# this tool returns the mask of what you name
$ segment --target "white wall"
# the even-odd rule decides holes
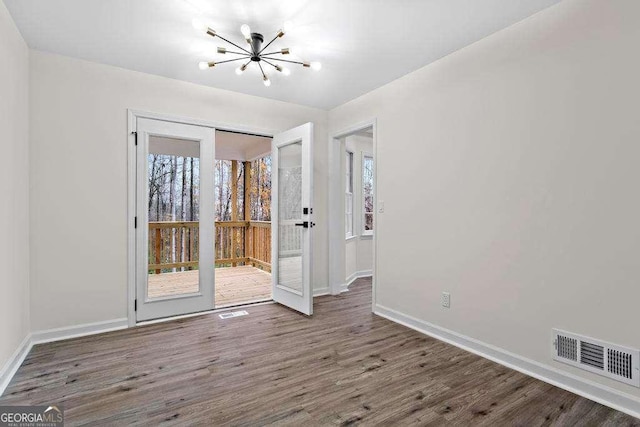
[[[373,138],[360,135],[352,135],[344,138],[344,144],[343,156],[346,149],[353,153],[353,170],[354,176],[353,181],[354,187],[353,191],[354,197],[353,209],[354,217],[353,237],[346,240],[345,245],[345,279],[348,284],[352,279],[371,272],[373,265],[373,240],[371,235],[363,235],[363,220],[362,211],[363,201],[362,178],[362,160],[363,154],[373,155]],[[346,170],[343,176],[346,176]],[[341,188],[345,188],[344,184]]]
[[[31,292],[32,328],[38,330],[123,318],[127,316],[127,108],[136,109],[280,131],[311,121],[315,123],[315,201],[314,277],[314,289],[326,288],[327,263],[326,212],[327,112],[306,107],[211,88],[32,50],[30,71],[31,135],[31,227],[32,237]]]
[[[0,2],[0,153],[2,153],[2,165],[0,169],[0,342],[0,373],[29,332],[29,209],[28,112],[28,79],[29,51],[5,7],[4,3]]]
[[[551,361],[551,328],[556,327],[639,348],[638,317],[640,297],[640,126],[638,103],[640,99],[640,24],[640,2],[631,0],[567,0],[330,112],[330,133],[373,117],[377,118],[377,158],[378,198],[385,201],[385,212],[377,217],[377,303],[381,305],[531,359],[640,397],[639,389]],[[451,291],[451,309],[440,307],[441,291]]]
[[[358,270],[357,263],[358,265],[358,237],[354,235],[354,237],[346,239],[345,244],[345,271],[344,280],[346,284],[355,276]]]

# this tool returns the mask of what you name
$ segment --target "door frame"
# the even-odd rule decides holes
[[[269,129],[210,121],[206,120],[133,109],[127,109],[127,311],[128,327],[132,327],[139,323],[147,322],[136,322],[135,302],[136,298],[136,230],[135,226],[136,210],[136,143],[137,119],[144,118],[211,128],[213,130],[241,132],[272,138],[278,131],[273,129]]]
[[[342,182],[343,175],[342,170],[342,154],[345,149],[345,144],[340,139],[365,129],[371,127],[373,132],[374,188],[374,197],[375,207],[374,211],[373,256],[372,279],[372,313],[376,305],[377,270],[378,220],[378,171],[377,118],[372,118],[347,127],[337,132],[331,133],[329,137],[329,183],[328,194],[329,210],[328,214],[329,234],[329,290],[332,295],[337,295],[347,290],[347,286],[345,274],[345,258],[346,250],[344,208],[344,186]]]

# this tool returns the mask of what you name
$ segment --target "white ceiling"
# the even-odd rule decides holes
[[[326,109],[339,105],[421,67],[560,1],[557,0],[200,0],[3,0],[30,48],[51,52],[219,88]],[[301,59],[322,62],[322,70],[318,72],[293,65],[289,78],[270,71],[272,86],[265,87],[255,66],[242,76],[235,75],[235,64],[225,64],[203,71],[196,66],[200,61],[226,58],[221,55],[204,53],[226,44],[196,31],[191,24],[193,18],[200,18],[225,37],[239,44],[244,43],[238,27],[246,23],[269,39],[286,19],[293,22],[293,30],[273,44],[274,48],[293,47],[301,53]]]
[[[272,138],[259,136],[236,133],[216,130],[215,141],[215,158],[218,160],[230,160],[251,161],[271,154],[271,142]]]
[[[251,161],[271,154],[271,139],[273,138],[225,131],[216,130],[215,137],[215,160],[228,160]],[[166,137],[151,136],[149,143],[149,152],[152,154],[160,154],[191,157],[200,157],[200,147],[198,142]]]

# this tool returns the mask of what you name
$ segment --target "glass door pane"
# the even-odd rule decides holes
[[[279,236],[278,243],[278,285],[301,296],[303,292],[303,262],[302,255],[303,245],[302,226],[295,225],[303,222],[302,201],[302,145],[300,141],[278,148],[278,210],[279,222],[278,232]]]
[[[147,160],[148,194],[147,200],[148,212],[148,270],[147,293],[148,299],[158,299],[198,293],[200,289],[198,265],[199,256],[200,142],[166,137],[150,136]]]

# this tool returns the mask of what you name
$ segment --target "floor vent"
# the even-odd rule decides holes
[[[220,319],[226,319],[243,316],[250,314],[245,310],[244,310],[239,311],[227,312],[219,314]]]
[[[635,386],[640,388],[640,350],[628,348],[583,336],[559,330],[553,329],[553,358],[558,361]]]

